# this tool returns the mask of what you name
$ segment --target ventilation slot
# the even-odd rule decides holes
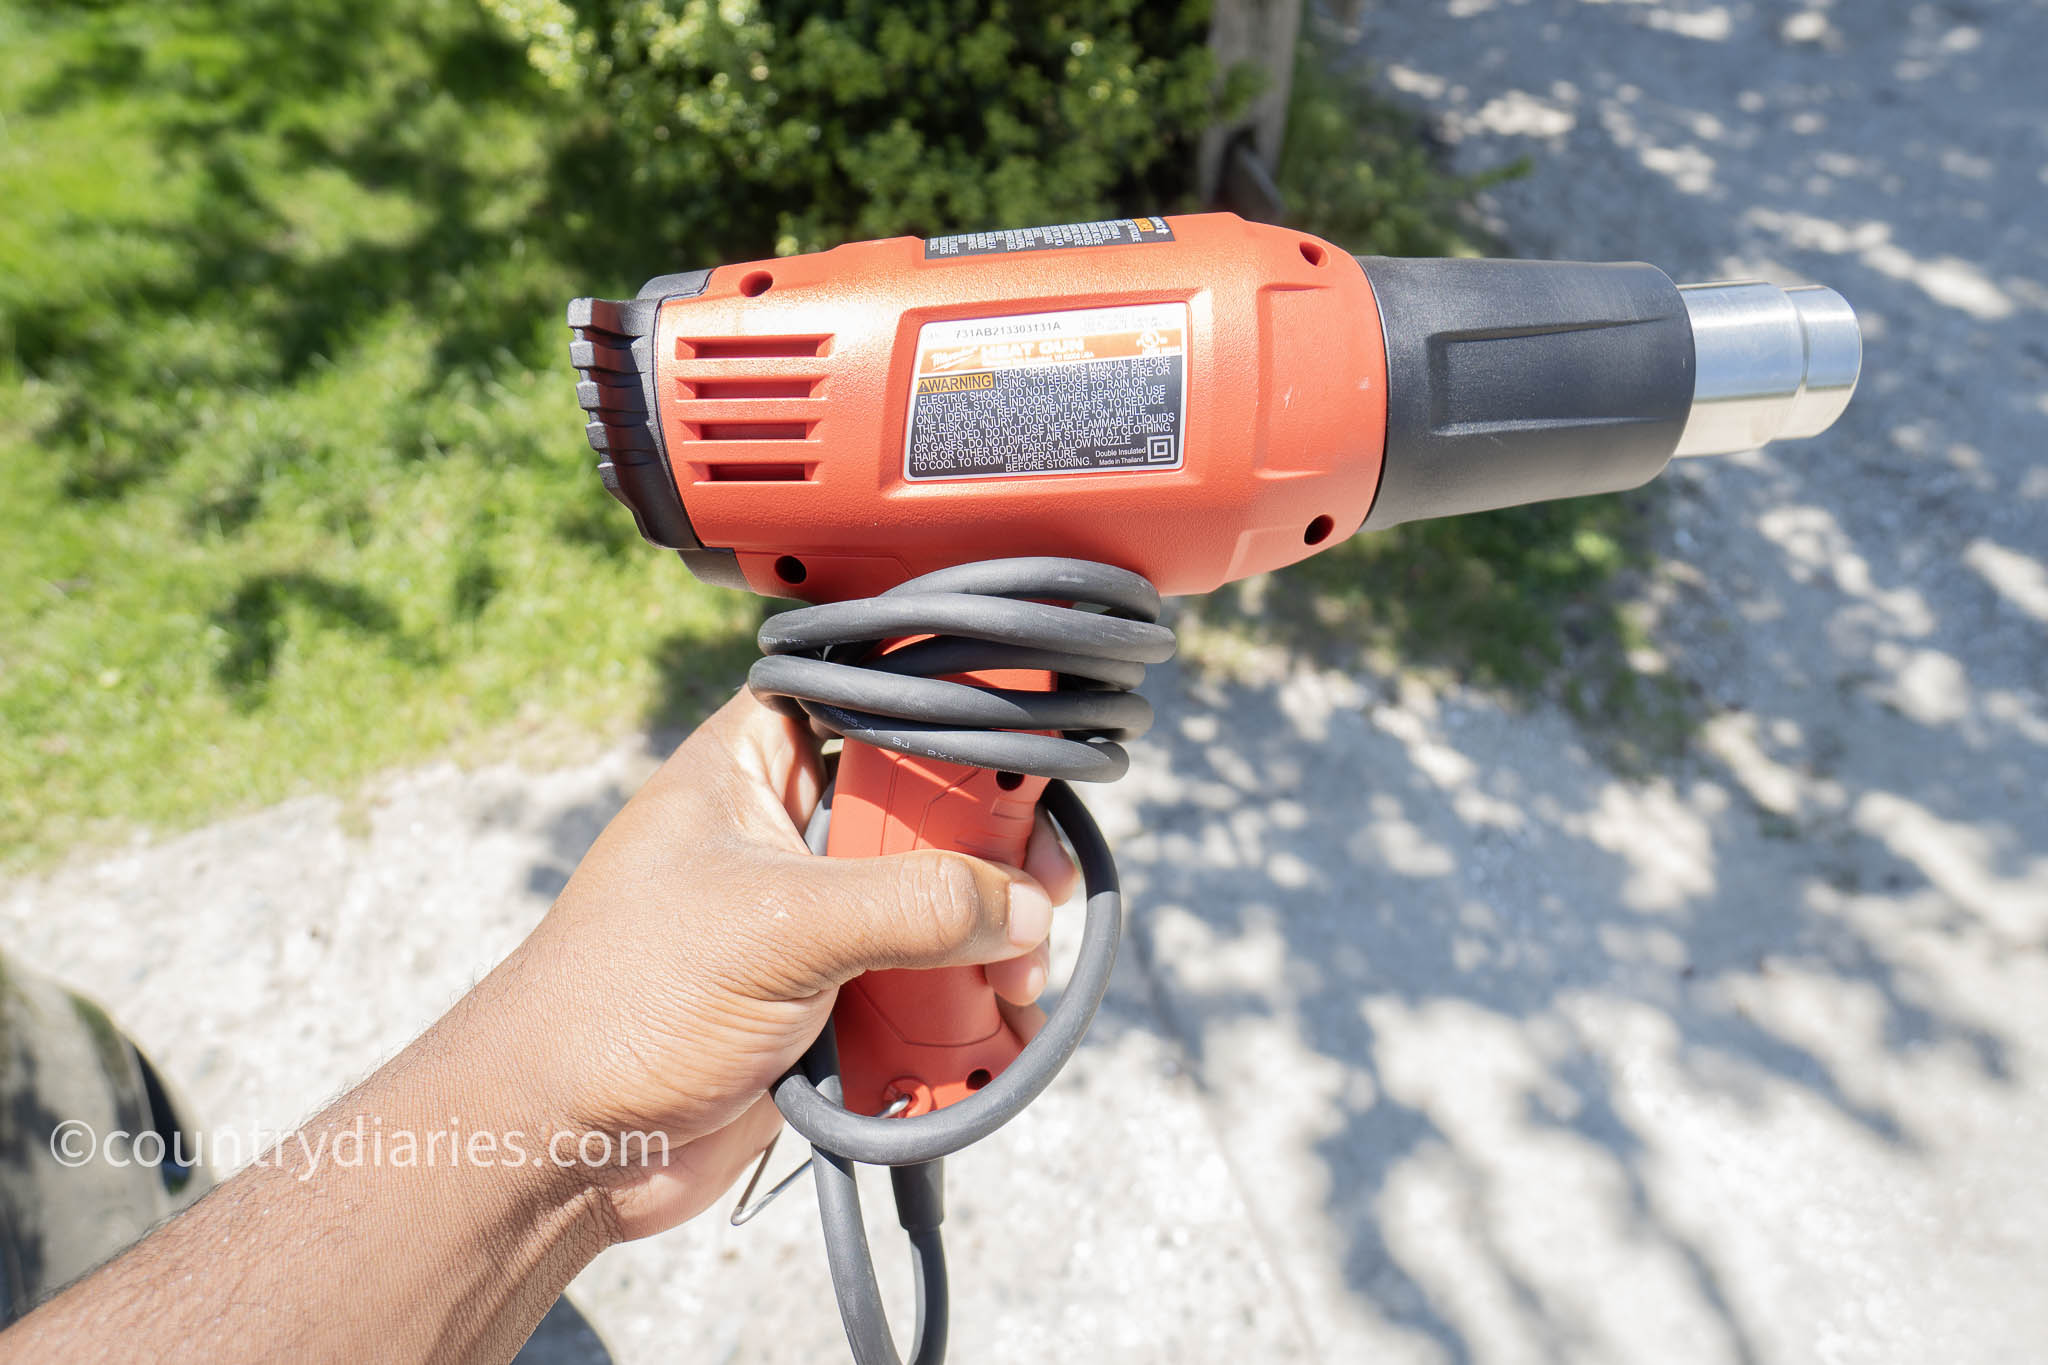
[[[729,421],[686,423],[691,439],[698,441],[800,441],[808,438],[812,424],[804,421]]]
[[[736,400],[793,398],[807,399],[815,396],[823,380],[807,378],[746,378],[712,379],[685,378],[680,381],[685,397],[700,400]]]
[[[720,462],[703,465],[706,480],[713,482],[785,482],[808,481],[811,467],[800,463],[754,463]]]
[[[826,355],[831,337],[827,336],[744,337],[678,338],[677,343],[678,359],[815,358]]]

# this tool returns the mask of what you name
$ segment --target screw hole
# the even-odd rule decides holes
[[[1328,538],[1334,528],[1334,521],[1328,514],[1316,516],[1307,526],[1304,533],[1304,543],[1310,545],[1318,545]]]
[[[1021,787],[1025,777],[1021,772],[1007,771],[999,771],[996,775],[996,784],[1002,791],[1014,791]]]
[[[1300,254],[1312,266],[1320,266],[1324,264],[1326,259],[1326,254],[1322,246],[1314,241],[1302,240],[1299,244]]]
[[[986,1069],[978,1068],[971,1071],[966,1078],[966,1084],[970,1090],[977,1091],[986,1086],[992,1080],[992,1074]]]
[[[768,291],[773,283],[772,275],[764,271],[754,271],[742,278],[739,288],[742,294],[749,297],[756,297]]]
[[[807,569],[801,560],[794,556],[786,555],[778,558],[774,564],[774,571],[782,581],[794,585],[803,583],[807,576]]]

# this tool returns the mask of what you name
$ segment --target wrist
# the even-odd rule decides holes
[[[398,1060],[399,1107],[423,1113],[426,1127],[445,1126],[461,1178],[449,1183],[449,1195],[472,1202],[468,1213],[587,1247],[585,1259],[620,1239],[605,1186],[606,1162],[617,1155],[596,1150],[613,1136],[593,1133],[551,1064],[560,1042],[547,1017],[550,996],[528,972],[521,952],[495,970]]]

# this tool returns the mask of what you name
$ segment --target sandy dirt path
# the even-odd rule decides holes
[[[2048,891],[2048,441],[2048,7],[2030,2],[1832,4],[1451,0],[1366,6],[1348,37],[1384,87],[1422,109],[1467,169],[1531,156],[1532,174],[1491,194],[1486,207],[1521,254],[1652,260],[1684,280],[1747,274],[1834,284],[1867,326],[1867,381],[1843,423],[1822,441],[1678,470],[1668,497],[1655,636],[1666,667],[1698,682],[1709,705],[1690,757],[1647,779],[1615,776],[1571,720],[1460,689],[1270,657],[1233,682],[1169,668],[1150,686],[1162,716],[1132,778],[1093,799],[1115,834],[1136,910],[1116,993],[1071,1075],[1010,1131],[951,1163],[958,1360],[2016,1361],[2048,1348]],[[554,773],[433,767],[380,784],[366,809],[313,798],[0,890],[7,950],[94,993],[153,1048],[214,1132],[284,1128],[402,1043],[518,938],[652,760],[637,741]],[[709,1224],[601,1257],[570,1295],[597,1334],[565,1317],[542,1344],[558,1360],[829,1361],[840,1351],[807,1200],[795,1198],[740,1233]]]

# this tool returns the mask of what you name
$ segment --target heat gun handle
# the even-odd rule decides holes
[[[899,1097],[910,1099],[911,1116],[959,1102],[985,1085],[1014,1059],[1024,1044],[1004,1018],[981,967],[888,971],[868,972],[842,988],[833,1014],[846,1107],[856,1113],[877,1114]],[[933,847],[1021,867],[1046,779],[907,756],[848,739],[840,758],[827,845],[830,857],[867,857]],[[1020,687],[1019,674],[1006,671],[1001,686]],[[1051,687],[1050,675],[1036,674],[1034,691]]]

